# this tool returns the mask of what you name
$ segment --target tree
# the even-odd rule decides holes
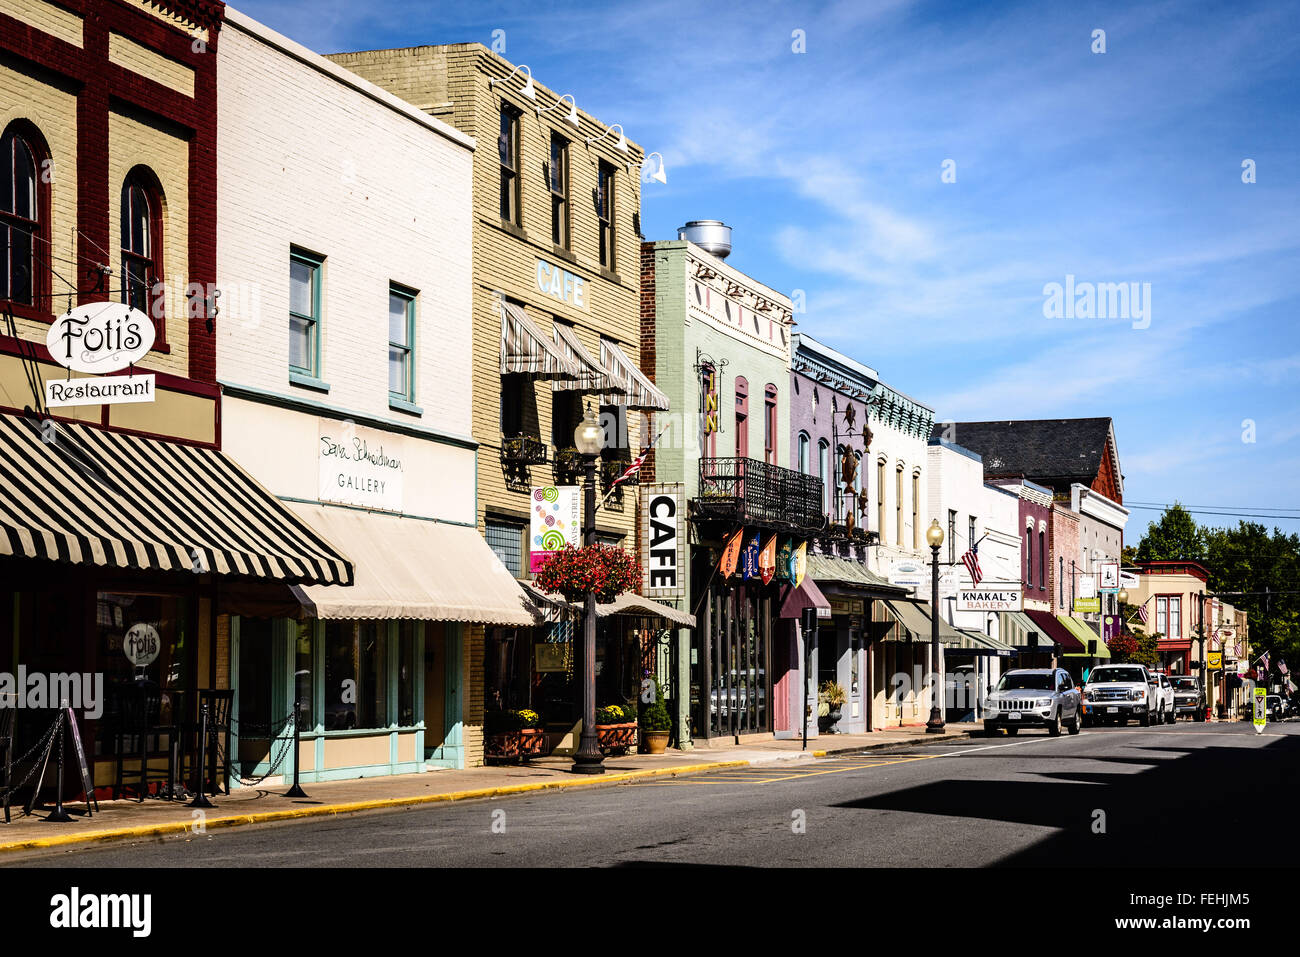
[[[1211,571],[1210,590],[1235,607],[1248,613],[1249,636],[1254,656],[1267,649],[1275,659],[1289,659],[1288,664],[1300,663],[1300,597],[1294,593],[1300,585],[1300,535],[1288,535],[1275,528],[1271,535],[1263,525],[1242,520],[1235,529],[1209,529],[1206,534],[1207,554],[1206,561]]]
[[[1138,561],[1151,561],[1204,560],[1206,551],[1205,532],[1195,522],[1188,511],[1176,502],[1162,513],[1162,517],[1148,528],[1137,549],[1136,557]]]

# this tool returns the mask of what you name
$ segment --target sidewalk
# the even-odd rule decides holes
[[[656,776],[685,774],[783,761],[809,760],[830,755],[904,746],[917,746],[965,738],[977,725],[950,725],[947,734],[926,735],[922,726],[856,735],[828,735],[808,740],[808,751],[801,751],[800,740],[762,740],[741,745],[668,751],[664,756],[638,755],[607,758],[605,775],[573,775],[568,757],[548,757],[520,766],[507,765],[457,770],[442,769],[416,774],[305,784],[306,798],[284,798],[288,785],[266,788],[241,788],[209,798],[216,807],[201,813],[183,803],[151,798],[141,802],[131,799],[100,802],[100,811],[87,817],[82,804],[69,804],[72,823],[46,823],[49,808],[24,818],[21,805],[11,809],[13,823],[0,825],[0,853],[38,850],[97,841],[156,838],[193,831],[449,801],[488,798],[561,788],[606,786]]]

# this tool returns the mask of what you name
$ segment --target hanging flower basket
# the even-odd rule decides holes
[[[639,561],[629,552],[612,545],[593,544],[579,548],[567,545],[551,557],[537,572],[535,584],[545,592],[558,592],[571,602],[581,601],[590,593],[594,593],[598,602],[606,604],[622,593],[636,590],[641,583],[641,569]]]

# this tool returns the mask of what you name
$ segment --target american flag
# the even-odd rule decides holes
[[[632,477],[637,474],[647,458],[649,447],[634,458],[626,470],[609,485],[611,490]]]
[[[1138,608],[1138,615],[1144,625],[1147,625],[1149,614],[1145,603]]]
[[[1281,674],[1286,675],[1288,674],[1287,666],[1284,660],[1279,659],[1278,668]]]
[[[977,553],[975,549],[971,548],[963,554],[962,559],[970,575],[973,586],[978,586],[982,578],[982,573],[979,564]]]

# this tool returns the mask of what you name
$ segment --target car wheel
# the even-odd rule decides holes
[[[1059,716],[1046,726],[1049,736],[1055,737],[1061,735],[1061,721]]]
[[[1147,712],[1140,716],[1138,720],[1141,727],[1151,727],[1151,712]]]
[[[1067,730],[1070,735],[1077,735],[1080,731],[1082,719],[1078,713],[1076,713],[1071,721],[1067,725]]]

